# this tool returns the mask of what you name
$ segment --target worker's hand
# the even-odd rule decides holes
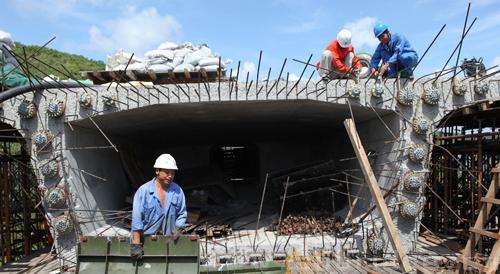
[[[387,70],[389,66],[389,64],[388,63],[384,63],[380,68],[379,70],[379,74],[382,76],[384,75]]]
[[[144,253],[142,244],[131,244],[130,248],[130,252],[132,259],[137,260],[141,260]]]
[[[374,68],[371,68],[371,72],[372,76],[375,76],[375,78],[378,74],[378,70]]]

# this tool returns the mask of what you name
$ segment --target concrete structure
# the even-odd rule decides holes
[[[146,86],[148,85],[108,85],[69,89],[53,89],[17,97],[5,102],[0,112],[3,121],[17,128],[31,143],[32,162],[40,181],[40,189],[46,197],[44,203],[61,258],[61,265],[73,265],[78,235],[129,235],[127,230],[116,226],[118,216],[135,184],[141,184],[153,176],[152,165],[156,155],[167,151],[175,156],[181,170],[195,170],[213,166],[213,147],[247,145],[255,148],[257,182],[264,183],[265,173],[316,161],[336,160],[338,170],[346,170],[351,176],[363,178],[356,160],[339,161],[339,159],[354,157],[353,150],[342,123],[344,119],[353,116],[365,149],[376,153],[371,162],[380,187],[386,190],[399,181],[398,190],[386,199],[406,250],[410,253],[415,247],[424,197],[423,193],[432,145],[432,128],[447,114],[465,105],[483,100],[498,100],[500,96],[499,80],[486,79],[480,82],[466,78],[452,89],[451,81],[439,81],[432,85],[429,77],[412,82],[389,80],[379,85],[372,80],[357,85],[351,80],[336,80],[325,86],[323,82],[259,82],[253,86],[231,81],[208,83]],[[233,254],[241,261],[256,252],[265,252],[266,259],[271,259],[275,234],[260,232],[257,238],[257,251],[252,249],[252,236],[219,240],[223,245],[210,243],[204,254],[213,264],[221,254]],[[285,251],[296,249],[332,248],[338,239],[331,235],[324,238],[309,235],[305,245],[301,234],[291,237]],[[237,186],[237,197],[258,204],[261,186],[257,185]],[[359,201],[354,217],[360,216],[371,204],[369,191],[355,186],[354,193],[364,199]],[[348,242],[366,252],[367,237],[360,231]],[[365,219],[365,228],[375,225],[379,231],[382,226],[374,211],[374,217]],[[204,182],[199,175],[185,179],[195,184]],[[277,242],[281,249],[287,240],[285,236],[279,236]],[[141,164],[133,170],[130,166],[130,158]],[[385,238],[385,250],[390,253],[390,246]],[[332,249],[340,250],[340,243]]]

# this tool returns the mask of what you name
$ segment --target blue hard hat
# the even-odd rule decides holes
[[[373,30],[374,34],[377,38],[384,32],[389,29],[389,26],[385,24],[381,23],[376,23]]]

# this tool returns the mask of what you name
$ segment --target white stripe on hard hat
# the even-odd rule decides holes
[[[175,159],[169,154],[161,154],[156,160],[154,166],[154,168],[164,169],[173,170],[178,170]]]

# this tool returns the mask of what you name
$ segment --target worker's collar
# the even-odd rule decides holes
[[[156,177],[152,179],[148,184],[148,190],[150,194],[154,194],[156,191]],[[167,189],[167,191],[169,190],[174,182],[172,181],[169,185]]]

